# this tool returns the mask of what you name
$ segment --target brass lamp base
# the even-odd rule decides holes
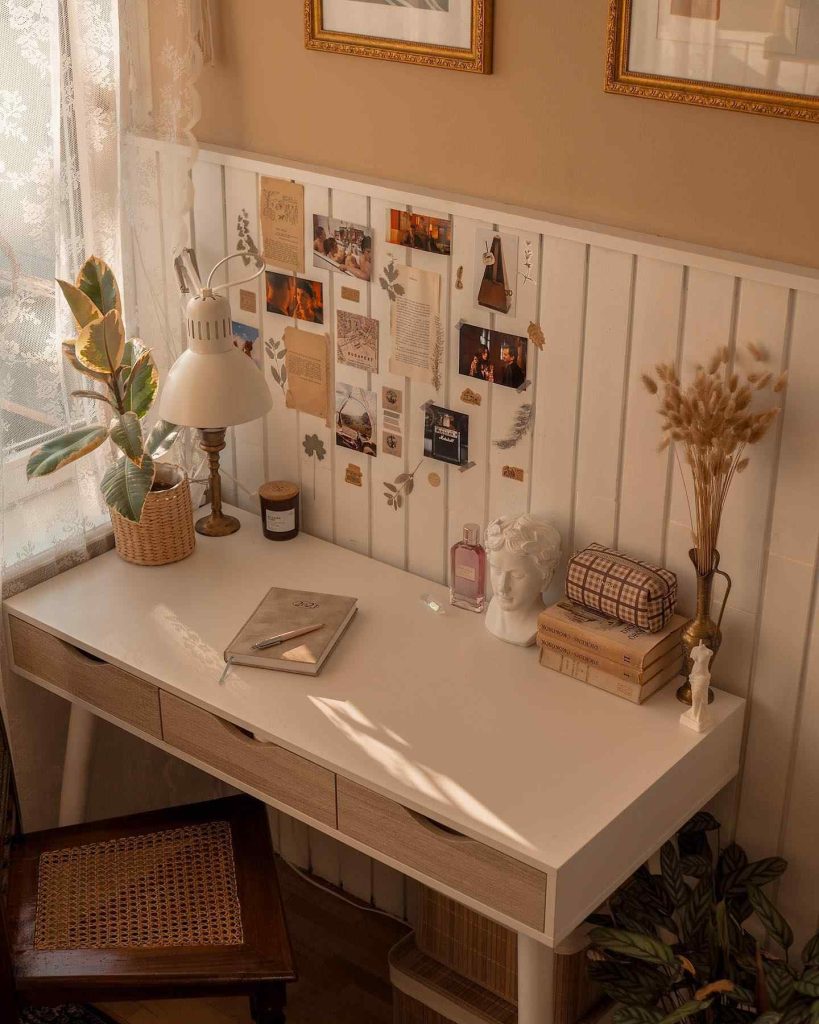
[[[225,438],[226,428],[200,428],[200,447],[208,455],[210,476],[209,485],[211,513],[195,522],[195,531],[202,535],[212,537],[225,537],[240,530],[240,521],[235,517],[222,513],[221,488],[221,480],[219,472],[219,454],[226,446]]]
[[[202,535],[212,537],[220,537],[229,535],[238,531],[241,525],[238,519],[232,516],[212,513],[196,521],[195,526],[196,532]]]

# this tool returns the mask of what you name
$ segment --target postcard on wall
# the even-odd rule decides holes
[[[324,323],[323,283],[272,271],[266,271],[266,304],[267,312],[320,324]]]
[[[430,403],[425,410],[424,456],[457,465],[465,465],[468,461],[468,435],[469,415],[441,407]]]
[[[477,305],[502,314],[515,315],[516,287],[518,268],[518,249],[519,241],[517,235],[497,232],[478,228],[476,235],[475,268],[474,277],[476,293],[475,300]]]
[[[461,323],[459,337],[459,374],[516,389],[526,383],[528,338]]]
[[[410,213],[406,211],[391,208],[387,212],[387,242],[393,244],[448,256],[451,252],[452,234],[452,227],[449,219]]]
[[[362,315],[338,309],[336,337],[338,362],[367,371],[378,372],[379,320]]]
[[[259,337],[259,329],[233,320],[231,326],[234,346],[241,349],[246,355],[255,360],[256,354],[256,349],[255,344]]]
[[[267,263],[301,272],[305,270],[304,259],[304,186],[285,180],[262,176],[260,184],[260,214],[262,241],[262,253]]]
[[[404,290],[392,303],[391,318],[392,354],[390,360],[390,372],[439,387],[442,356],[442,343],[439,317],[440,303],[441,278],[439,274],[401,265],[398,269],[398,281]]]
[[[372,271],[372,238],[368,228],[351,222],[314,214],[313,219],[313,266],[318,269],[331,270],[343,273],[362,280],[370,281]]]
[[[287,372],[286,407],[322,418],[329,427],[331,377],[329,371],[329,335],[300,330],[295,327],[288,327],[284,332],[283,341],[285,348],[285,365]]]
[[[337,446],[372,456],[377,456],[376,426],[377,422],[377,393],[337,381],[335,391],[336,439]]]

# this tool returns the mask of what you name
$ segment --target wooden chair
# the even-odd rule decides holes
[[[175,809],[23,835],[19,829],[19,809],[7,737],[0,722],[0,1022],[18,1024],[20,1007],[83,1002],[247,995],[256,1024],[284,1024],[285,985],[296,977],[279,893],[265,807],[244,795]]]

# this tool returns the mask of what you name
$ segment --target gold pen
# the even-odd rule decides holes
[[[252,650],[261,650],[276,646],[289,640],[308,634],[324,627],[324,623],[319,623],[296,629],[264,639],[252,645]]]

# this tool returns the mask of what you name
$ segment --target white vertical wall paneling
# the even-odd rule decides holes
[[[236,451],[237,504],[248,511],[257,512],[259,507],[256,492],[265,479],[264,443],[265,425],[263,417],[235,427],[233,432]],[[258,233],[258,182],[256,174],[227,167],[225,175],[225,197],[228,253],[236,252],[239,239],[239,220],[246,217],[249,222],[249,230],[257,247],[260,245]],[[255,283],[230,288],[229,295],[233,320],[260,329],[262,325],[259,304],[260,299],[259,284]],[[247,263],[241,259],[232,259],[228,265],[227,272],[229,280],[238,280],[252,273],[256,266],[254,258],[248,258]],[[240,293],[243,289],[257,293],[257,313],[243,311],[240,306]],[[261,334],[255,345],[257,351],[262,344]]]
[[[335,453],[334,483],[335,491],[335,542],[363,554],[369,552],[370,524],[370,492],[374,457],[337,446]],[[368,391],[370,374],[362,369],[348,366],[337,361],[337,312],[341,310],[368,316],[369,298],[369,286],[366,282],[340,272],[331,272],[332,320],[328,320],[327,325],[332,341],[332,351],[335,364],[335,380]],[[332,193],[332,217],[366,225],[368,214],[366,197],[334,189]],[[362,470],[362,487],[347,483],[345,479],[346,468],[351,462]],[[377,446],[379,459],[383,456],[378,427],[378,395],[373,410],[374,441]],[[340,293],[345,286],[355,289],[360,293],[359,303],[344,299]]]
[[[193,169],[194,204],[193,209],[195,248],[199,269],[204,283],[215,264],[227,254],[224,183],[225,170],[222,166],[197,162]],[[221,454],[221,463],[224,467],[223,482],[223,499],[236,505],[237,500],[235,450],[232,428],[229,432],[228,446]],[[217,272],[213,282],[220,283],[226,280],[226,273],[224,269]]]
[[[332,884],[338,886],[342,884],[340,857],[341,846],[334,839],[315,829],[308,828],[310,867],[313,872]]]
[[[408,438],[408,406],[411,396],[405,378],[389,372],[389,362],[392,348],[390,331],[391,303],[388,293],[379,282],[392,258],[398,266],[406,262],[406,249],[386,243],[386,225],[390,204],[374,199],[370,201],[370,224],[373,241],[373,278],[371,288],[370,315],[379,320],[380,372],[371,376],[371,387],[377,393],[380,407],[384,386],[396,388],[403,393],[402,436],[402,457],[389,456],[381,450],[383,415],[379,413],[379,455],[372,470],[371,507],[371,555],[375,558],[401,568],[406,567],[406,505],[398,511],[389,507],[384,496],[384,482],[391,482],[401,473],[411,471],[417,463],[417,458],[411,465]]]
[[[489,422],[491,414],[493,386],[485,381],[459,375],[459,324],[463,323],[489,329],[491,322],[490,311],[475,304],[477,286],[474,282],[476,229],[491,229],[491,223],[474,221],[459,217],[454,220],[451,262],[449,354],[449,408],[469,415],[469,457],[476,465],[463,471],[457,467],[448,467],[448,548],[461,539],[465,522],[477,522],[485,529],[488,494]],[[480,407],[463,402],[460,397],[467,388],[482,397]],[[461,279],[462,288],[457,287],[459,268],[463,268]]]
[[[180,354],[184,345],[183,312],[184,302],[178,286],[178,280],[174,266],[174,241],[181,241],[184,246],[190,246],[190,221],[189,217],[176,233],[171,233],[167,226],[178,224],[177,212],[173,190],[165,184],[185,171],[179,164],[180,157],[163,151],[160,155],[159,176],[160,206],[163,253],[164,257],[163,261],[168,329],[174,345],[170,350],[174,357]],[[163,365],[164,351],[157,353],[160,378],[167,372],[168,366]]]
[[[546,514],[561,534],[564,550],[564,563],[572,545],[576,460],[576,438],[579,416],[579,401],[585,321],[588,247],[581,243],[545,236],[543,241],[541,304],[539,322],[545,336],[544,350],[538,355],[536,389],[537,398],[533,439],[533,459],[531,501],[532,511]]]
[[[404,918],[406,914],[406,893],[405,876],[394,869],[377,861],[372,862],[372,901],[374,905],[398,917]]]
[[[532,426],[512,448],[502,450],[496,442],[509,438],[517,415],[525,405],[535,406],[538,353],[532,344],[528,342],[527,388],[522,392],[493,383],[488,480],[489,496],[488,517],[490,521],[499,516],[519,514],[528,511],[532,458]],[[515,305],[509,314],[493,314],[494,330],[525,338],[530,324],[538,319],[540,267],[540,234],[532,233],[518,234],[518,267],[507,265],[506,270],[515,291]],[[503,467],[508,466],[524,470],[524,482],[503,476]],[[531,269],[525,272],[524,264],[528,250]],[[478,282],[474,282],[473,299],[477,294]],[[510,233],[500,224],[500,234]]]
[[[405,415],[407,453],[411,472],[423,457],[414,480],[414,491],[407,500],[408,542],[407,570],[442,583],[446,576],[445,566],[446,520],[445,500],[446,488],[441,485],[434,487],[429,482],[429,473],[435,473],[443,482],[447,472],[447,464],[428,458],[423,458],[425,413],[421,407],[429,401],[441,406],[445,405],[448,368],[444,354],[440,365],[441,389],[419,381],[412,381],[410,386],[411,404]],[[448,336],[450,266],[451,256],[410,249],[409,258],[413,267],[440,275],[440,305],[439,310],[442,342],[446,347]],[[445,209],[413,207],[414,213],[446,219],[450,216]]]
[[[634,258],[627,254],[592,247],[590,254],[579,435],[578,440],[574,548],[578,549],[593,541],[608,544],[614,541],[625,374],[627,366]]]
[[[334,477],[336,458],[333,409],[334,395],[330,393],[329,428],[323,420],[305,413],[298,413],[297,455],[300,461],[302,484],[301,506],[304,530],[332,541],[334,524]],[[305,278],[322,283],[324,298],[324,324],[316,324],[299,320],[294,322],[299,330],[332,335],[333,327],[331,322],[332,300],[330,293],[330,272],[313,268],[311,252],[313,235],[312,224],[312,213],[329,214],[329,189],[307,184],[304,191],[305,213]],[[317,461],[316,457],[308,455],[303,445],[304,437],[315,434],[323,442],[327,455],[323,461]],[[329,369],[332,375],[333,355],[331,349],[328,353]]]
[[[660,362],[676,364],[682,308],[684,270],[680,266],[649,259],[639,259],[636,271],[630,368],[628,387],[617,545],[622,549],[654,562],[662,561],[669,470],[672,457],[670,451],[657,453],[661,420],[658,414],[658,397],[647,392],[639,376],[644,372],[654,373],[655,365]]]
[[[780,828],[787,792],[793,739],[795,735],[812,595],[815,587],[819,538],[819,391],[819,349],[816,342],[819,319],[819,297],[800,293],[796,301],[790,353],[790,379],[785,405],[769,553],[751,692],[752,701],[737,830],[738,839],[755,855],[767,853]],[[818,756],[816,746],[811,752],[814,759]],[[809,703],[816,699],[811,692]]]

